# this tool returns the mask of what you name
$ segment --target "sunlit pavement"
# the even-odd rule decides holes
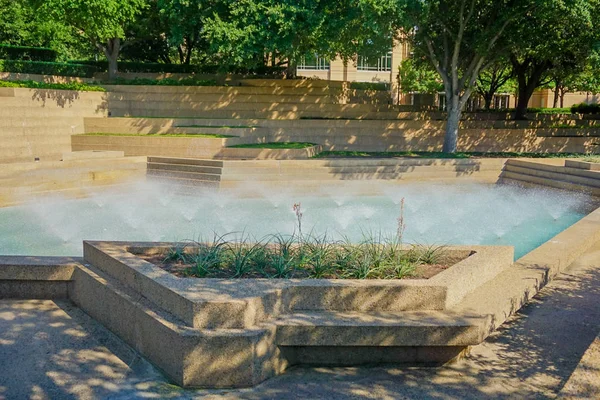
[[[295,368],[252,389],[222,391],[182,390],[169,384],[156,370],[116,337],[70,303],[35,300],[0,300],[0,398],[12,399],[165,398],[291,399],[296,398],[325,399],[359,398],[372,399],[391,399],[414,398],[420,399],[511,398],[554,398],[563,387],[577,366],[582,356],[600,331],[600,245],[597,245],[543,290],[538,297],[480,346],[474,347],[467,359],[453,365],[437,369],[385,367],[359,368]]]

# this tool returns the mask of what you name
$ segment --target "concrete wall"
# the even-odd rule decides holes
[[[440,151],[443,141],[445,122],[438,120],[280,120],[240,119],[211,120],[207,119],[115,118],[106,119],[88,118],[86,124],[86,132],[106,132],[136,134],[157,133],[174,133],[184,129],[196,129],[200,132],[239,136],[240,139],[226,139],[222,146],[232,145],[237,140],[241,143],[279,142],[287,141],[308,142],[322,145],[323,150],[400,151]],[[458,147],[460,151],[495,152],[507,151],[518,152],[566,152],[581,153],[598,152],[600,129],[591,121],[577,121],[590,124],[588,128],[552,128],[553,121],[474,121],[463,121],[459,134]],[[124,150],[127,155],[152,155],[201,157],[192,154],[193,146],[183,138],[92,136],[73,136],[74,150]],[[168,151],[174,146],[179,147],[178,153],[129,153],[132,145],[145,140],[153,140],[158,143],[152,151]],[[212,142],[214,146],[205,145],[207,150],[210,146],[213,155],[217,155],[218,139],[203,139]],[[203,128],[184,128],[179,124],[198,125],[211,125]],[[199,143],[202,139],[190,139]],[[243,126],[238,129],[231,126]]]
[[[37,158],[41,161],[61,160],[62,153],[71,151],[70,138],[72,134],[84,133],[83,117],[99,117],[106,116],[106,94],[99,92],[81,92],[60,90],[0,88],[0,148],[0,163],[33,161]]]
[[[80,197],[88,195],[91,189],[100,186],[116,185],[136,180],[145,179],[146,169],[146,157],[118,157],[114,158],[62,161],[33,162],[3,164],[0,170],[0,207],[18,204],[30,200],[32,196],[43,193],[56,192],[69,197]]]

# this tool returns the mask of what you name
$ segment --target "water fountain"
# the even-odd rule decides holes
[[[291,205],[302,202],[305,230],[337,237],[346,236],[358,242],[365,232],[381,232],[386,235],[395,233],[400,199],[405,198],[406,242],[425,244],[494,244],[515,246],[516,257],[520,257],[577,221],[593,208],[592,200],[583,194],[559,192],[547,189],[523,189],[513,186],[416,184],[384,185],[377,196],[340,195],[344,189],[324,189],[318,193],[292,194],[282,189],[272,196],[268,190],[258,191],[259,196],[245,197],[236,192],[218,193],[207,191],[191,195],[178,194],[169,186],[148,182],[135,185],[126,190],[121,188],[96,193],[85,199],[68,199],[55,196],[40,197],[31,202],[19,206],[0,209],[3,233],[0,237],[0,253],[30,255],[81,255],[81,240],[107,240],[172,241],[210,237],[214,231],[221,233],[243,230],[258,237],[273,233],[291,233],[295,228],[295,216]]]

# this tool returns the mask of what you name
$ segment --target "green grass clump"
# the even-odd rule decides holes
[[[228,147],[235,148],[252,148],[275,149],[302,149],[312,147],[317,145],[313,143],[303,142],[270,142],[268,143],[262,143],[244,144],[234,145]]]
[[[353,244],[347,239],[339,241],[333,240],[327,235],[277,234],[258,240],[242,232],[238,237],[231,237],[235,234],[219,235],[215,234],[211,240],[203,240],[180,243],[167,250],[164,259],[165,263],[180,263],[188,266],[186,273],[190,276],[204,278],[270,278],[277,279],[286,278],[337,279],[402,279],[414,275],[418,267],[425,264],[441,264],[447,260],[447,253],[444,246],[404,246],[397,237],[386,238],[381,234],[364,234],[361,242]]]
[[[457,153],[407,151],[403,152],[375,152],[353,151],[324,151],[314,156],[314,158],[393,158],[397,157],[414,158],[466,159],[473,158],[580,158],[587,155],[576,153],[537,153],[515,152],[490,152],[486,153],[480,152],[455,152]]]
[[[30,80],[18,81],[6,81],[0,80],[0,87],[22,88],[41,89],[66,90],[81,91],[88,91],[105,92],[106,90],[102,87],[79,82],[59,83],[55,83],[39,82]]]
[[[596,155],[589,155],[582,158],[581,161],[593,163],[600,163],[600,156]]]
[[[213,134],[207,133],[189,134],[168,133],[162,134],[163,133],[142,134],[117,133],[86,133],[79,136],[117,136],[140,137],[160,137],[183,138],[210,138],[214,139],[219,138],[231,138],[236,137],[231,135]]]

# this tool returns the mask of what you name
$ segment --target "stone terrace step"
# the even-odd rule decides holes
[[[202,159],[179,158],[159,157],[152,156],[148,158],[148,162],[152,163],[175,164],[180,164],[201,166],[216,167],[222,168],[224,164],[223,161]]]
[[[275,321],[277,328],[276,343],[281,346],[467,346],[481,343],[485,336],[485,328],[489,323],[488,316],[471,316],[434,311],[412,311],[411,312],[379,313],[333,312],[301,312],[281,317]]]
[[[596,177],[587,177],[577,174],[563,173],[547,171],[539,169],[521,167],[509,164],[505,165],[505,171],[517,173],[524,175],[528,175],[551,180],[562,181],[581,185],[600,188],[600,173],[596,173]]]
[[[148,176],[168,178],[174,178],[185,179],[189,181],[197,180],[198,181],[212,181],[217,182],[221,180],[221,175],[219,174],[203,173],[182,171],[180,170],[149,169],[148,169],[147,174]]]
[[[184,164],[148,162],[147,166],[148,170],[168,171],[189,172],[196,173],[209,174],[220,175],[223,169],[219,167],[204,166]]]

